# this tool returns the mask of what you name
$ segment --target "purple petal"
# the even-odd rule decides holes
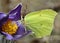
[[[14,35],[14,36],[13,40],[17,40],[21,37],[23,36],[21,35]]]
[[[19,27],[16,33],[13,35],[8,34],[4,32],[3,33],[2,31],[3,35],[5,35],[7,40],[15,40],[25,37],[25,36],[30,34],[32,31],[30,30],[26,30],[21,22],[18,21],[16,22]]]
[[[8,18],[8,15],[4,14],[5,13],[0,13],[0,27],[1,27],[3,23],[4,25],[4,22],[6,22]]]
[[[19,27],[15,35],[14,36],[13,40],[16,40],[21,38],[31,33],[33,31],[29,30],[26,30],[22,23],[18,21],[17,20],[17,24]]]
[[[2,31],[3,35],[5,35],[7,40],[17,40],[26,36],[26,35],[30,35],[31,31],[32,30],[27,30],[24,34],[20,35],[15,35],[13,36],[4,32],[3,33]]]
[[[14,38],[10,35],[7,35],[6,38],[8,40],[12,40]]]
[[[11,11],[9,13],[9,19],[14,20],[16,21],[21,19],[21,9],[22,5],[20,3],[18,6]]]
[[[33,31],[29,30],[24,33],[25,34],[19,35],[14,35],[14,36],[13,40],[17,40],[26,36],[27,35],[31,35],[29,34]]]
[[[2,13],[0,13],[0,19],[1,21],[4,17],[8,16],[6,14]]]
[[[12,37],[11,35],[4,32],[2,32],[6,37],[7,40],[12,40],[13,39],[13,35]]]
[[[19,25],[17,32],[16,33],[17,35],[21,35],[25,33],[26,29],[25,28],[21,22],[17,22],[18,27]]]

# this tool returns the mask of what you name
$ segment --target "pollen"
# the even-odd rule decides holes
[[[12,35],[15,34],[18,28],[17,24],[15,23],[17,22],[12,22],[11,20],[7,20],[7,22],[2,25],[2,31],[4,32]]]

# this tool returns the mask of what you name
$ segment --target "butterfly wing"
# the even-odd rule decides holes
[[[54,24],[54,19],[57,14],[56,12],[50,9],[46,9],[44,10],[32,12],[26,15],[24,19],[25,21],[26,26],[30,28],[34,33],[37,38],[46,37],[44,36],[49,36],[51,34]]]

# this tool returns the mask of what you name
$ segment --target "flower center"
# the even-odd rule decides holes
[[[12,35],[13,34],[15,34],[18,28],[17,24],[15,23],[17,22],[12,22],[11,20],[7,20],[7,22],[2,25],[2,31]]]

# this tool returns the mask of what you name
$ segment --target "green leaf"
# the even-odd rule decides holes
[[[57,14],[56,12],[50,9],[44,9],[44,10],[32,12],[26,15],[24,19],[25,21],[25,25],[31,29],[34,33],[37,38],[41,38],[47,36],[49,36],[51,34],[54,24],[54,19]]]

